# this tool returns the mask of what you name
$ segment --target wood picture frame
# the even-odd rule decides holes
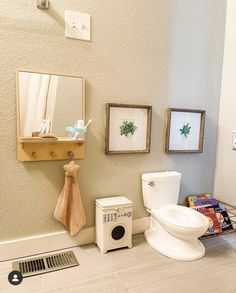
[[[120,104],[114,103],[108,103],[106,106],[106,124],[105,147],[105,154],[133,154],[150,153],[151,135],[152,106],[148,105]]]
[[[203,151],[204,134],[205,120],[206,111],[204,110],[187,109],[175,108],[167,108],[167,122],[166,133],[165,148],[165,152],[169,154],[186,153],[202,153]]]

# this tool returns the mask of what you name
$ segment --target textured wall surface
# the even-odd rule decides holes
[[[86,1],[76,0],[51,1],[51,10],[41,11],[35,7],[35,1],[19,0],[2,0],[0,16],[0,61],[1,65],[0,86],[0,160],[2,168],[0,180],[0,241],[63,230],[62,226],[53,219],[53,211],[64,180],[62,168],[65,161],[20,163],[16,160],[15,68],[23,68],[53,70],[58,72],[79,73],[86,77],[87,118],[93,118],[93,123],[89,131],[86,147],[86,157],[80,164],[79,180],[89,226],[94,225],[94,200],[99,197],[113,195],[125,195],[134,201],[134,218],[147,216],[142,200],[140,174],[144,172],[171,169],[179,171],[183,174],[181,188],[181,200],[189,193],[212,192],[215,161],[215,153],[220,87],[222,51],[224,34],[225,0],[144,0],[132,1],[90,0]],[[142,155],[113,155],[108,156],[104,155],[105,119],[105,105],[108,102],[147,104],[153,105],[153,119],[151,153]],[[167,107],[180,107],[205,109],[207,113],[204,154],[166,155],[164,151],[164,115]],[[85,42],[65,38],[63,17],[65,9],[89,13],[92,17],[92,42]]]
[[[232,149],[232,131],[236,131],[236,122],[235,115],[236,101],[235,97],[236,89],[235,77],[236,73],[236,33],[235,29],[236,23],[236,2],[233,0],[228,0],[227,8],[225,41],[224,58],[223,66],[222,87],[220,103],[219,128],[217,151],[216,169],[215,178],[215,196],[226,202],[236,205],[236,151]]]

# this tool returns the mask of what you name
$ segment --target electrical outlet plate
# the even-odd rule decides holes
[[[65,10],[65,37],[70,38],[78,39],[88,41],[92,40],[91,39],[91,16],[88,14],[73,11]]]

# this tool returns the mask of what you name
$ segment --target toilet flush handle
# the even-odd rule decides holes
[[[155,182],[154,181],[150,181],[148,184],[149,186],[154,187],[155,186]]]

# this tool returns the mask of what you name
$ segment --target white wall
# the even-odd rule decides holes
[[[215,177],[214,191],[216,197],[234,205],[236,205],[236,151],[232,150],[232,131],[236,130],[236,0],[228,0],[227,5],[226,24],[225,43],[223,67],[222,85],[220,103],[219,128],[217,151],[217,155]]]

